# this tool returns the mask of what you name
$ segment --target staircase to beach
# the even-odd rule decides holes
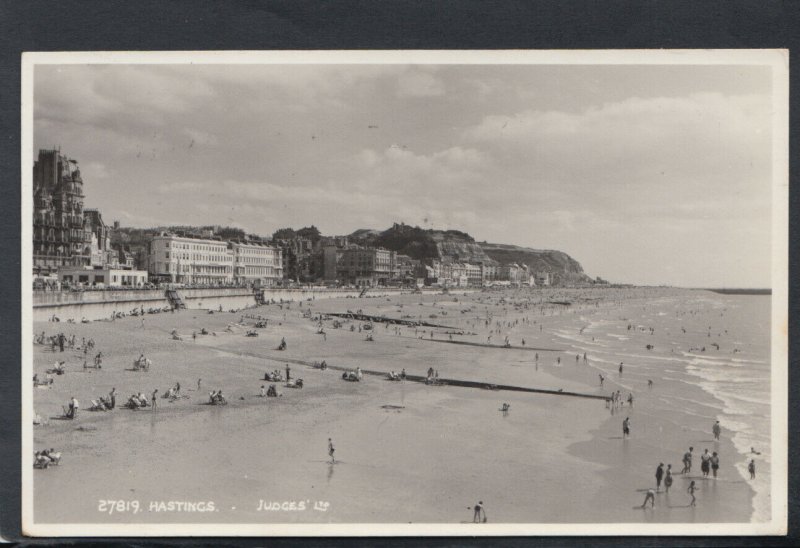
[[[255,290],[254,293],[255,300],[258,305],[262,305],[266,303],[263,290]]]
[[[170,303],[173,308],[178,309],[185,309],[186,307],[179,293],[175,290],[166,290],[166,296]]]

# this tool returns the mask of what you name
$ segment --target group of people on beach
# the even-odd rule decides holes
[[[652,508],[655,504],[655,494],[660,492],[662,481],[668,495],[673,482],[672,464],[668,464],[665,471],[663,462],[658,465],[655,472],[656,490],[648,489],[642,508],[646,507],[649,502]],[[702,479],[708,479],[710,474],[717,480],[720,465],[720,458],[717,451],[710,451],[706,448],[700,458]],[[682,458],[683,467],[678,473],[688,478],[693,466],[694,447],[690,446]],[[691,507],[697,506],[695,492],[700,490],[695,480],[691,478],[687,491],[691,498],[689,505]],[[717,419],[711,427],[715,442],[720,441],[721,430],[720,423]],[[755,479],[755,462],[752,458],[748,466],[751,479]]]

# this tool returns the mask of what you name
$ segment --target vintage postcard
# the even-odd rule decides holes
[[[25,53],[22,58],[23,532],[30,536],[266,535],[751,535],[787,532],[788,52],[784,50],[654,51],[414,51]]]

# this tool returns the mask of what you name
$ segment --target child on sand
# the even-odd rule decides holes
[[[698,489],[695,484],[695,480],[692,480],[687,490],[687,492],[691,495],[692,499],[689,505],[693,507],[696,506],[696,498],[694,493]]]
[[[330,437],[328,440],[328,453],[331,458],[331,464],[334,464],[335,462],[334,454],[335,450],[334,446]]]
[[[483,508],[483,502],[479,501],[474,507],[473,523],[477,523],[486,522],[485,510]]]
[[[673,479],[671,469],[671,465],[670,463],[667,467],[666,474],[664,481],[665,488],[667,495],[669,492],[669,490],[673,482]]]
[[[720,425],[719,421],[716,421],[712,428],[713,433],[715,441],[720,439],[720,431],[721,433]]]
[[[623,429],[623,439],[629,437],[630,433],[630,424],[629,417],[626,417],[624,420],[622,425]]]
[[[651,503],[651,508],[655,507],[654,506],[655,498],[655,491],[651,489],[647,489],[646,496],[642,505],[641,508],[645,508],[648,501]]]
[[[756,468],[755,464],[754,459],[751,459],[750,463],[748,465],[748,469],[750,476],[751,480],[755,479],[756,475]]]

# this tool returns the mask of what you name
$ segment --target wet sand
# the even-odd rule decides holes
[[[668,381],[657,377],[654,391],[642,390],[636,363],[628,366],[626,383],[636,394],[635,406],[612,415],[602,400],[389,381],[369,375],[360,383],[344,382],[338,370],[321,371],[298,363],[325,359],[329,365],[424,375],[429,366],[438,370],[440,377],[604,395],[615,385],[611,376],[602,390],[597,381],[598,364],[574,364],[574,346],[558,332],[578,333],[585,314],[614,318],[622,306],[651,302],[656,296],[643,290],[576,292],[549,290],[529,293],[487,293],[322,300],[288,306],[268,305],[238,312],[209,314],[195,310],[146,316],[144,329],[139,318],[81,324],[36,323],[33,331],[92,337],[105,357],[102,370],[82,370],[82,354],[68,350],[62,354],[37,345],[34,352],[34,371],[40,375],[57,359],[67,360],[67,374],[57,377],[52,389],[34,389],[35,410],[45,419],[57,416],[72,394],[82,403],[76,421],[54,419],[34,429],[35,448],[54,447],[65,453],[60,466],[34,472],[35,520],[44,523],[193,523],[298,523],[315,522],[456,523],[473,520],[469,506],[482,499],[493,523],[624,522],[746,522],[751,520],[753,491],[733,467],[736,453],[727,431],[718,445],[711,444],[707,418],[688,419],[682,409],[670,414],[657,399],[671,389]],[[326,320],[327,340],[316,333],[316,322],[301,315],[310,306],[316,313],[354,311],[457,325],[478,333],[454,339],[485,343],[489,333],[482,319],[488,311],[495,321],[534,320],[492,333],[492,344],[500,344],[507,333],[514,344],[562,349],[539,352],[538,366],[531,351],[429,343],[430,331],[375,325],[375,342],[365,342],[366,332],[349,331],[350,321],[337,330]],[[718,480],[699,481],[698,508],[689,509],[684,478],[677,476],[671,495],[658,495],[655,510],[638,510],[659,461],[679,470],[681,453],[694,444],[698,476],[701,447],[717,447],[723,456],[723,473]],[[170,403],[159,397],[157,411],[119,408],[132,392],[163,392],[178,381],[189,398]],[[257,397],[265,370],[283,369],[289,360],[293,376],[305,379],[302,391],[277,384],[281,398]],[[158,511],[160,501],[214,501],[214,513]],[[87,412],[90,401],[114,388],[118,389],[117,409],[109,412]],[[98,500],[139,500],[140,512],[98,512]],[[246,327],[239,325],[242,314],[264,316],[270,324],[255,337],[245,337]],[[149,372],[130,372],[132,361],[142,352],[154,362]],[[230,403],[226,406],[205,405],[211,389],[223,389]],[[632,416],[633,436],[621,441],[620,412]],[[294,509],[258,510],[261,503],[295,503]],[[327,439],[335,441],[337,464],[328,464]],[[566,296],[576,302],[571,308],[546,303]],[[168,332],[177,328],[185,340],[172,341]],[[289,345],[285,352],[274,350],[283,336]],[[503,401],[512,404],[507,416],[499,411]],[[204,328],[218,335],[190,336]],[[527,299],[529,309],[509,304]],[[714,416],[714,401],[708,401],[708,416]],[[434,338],[449,337],[434,328]]]

